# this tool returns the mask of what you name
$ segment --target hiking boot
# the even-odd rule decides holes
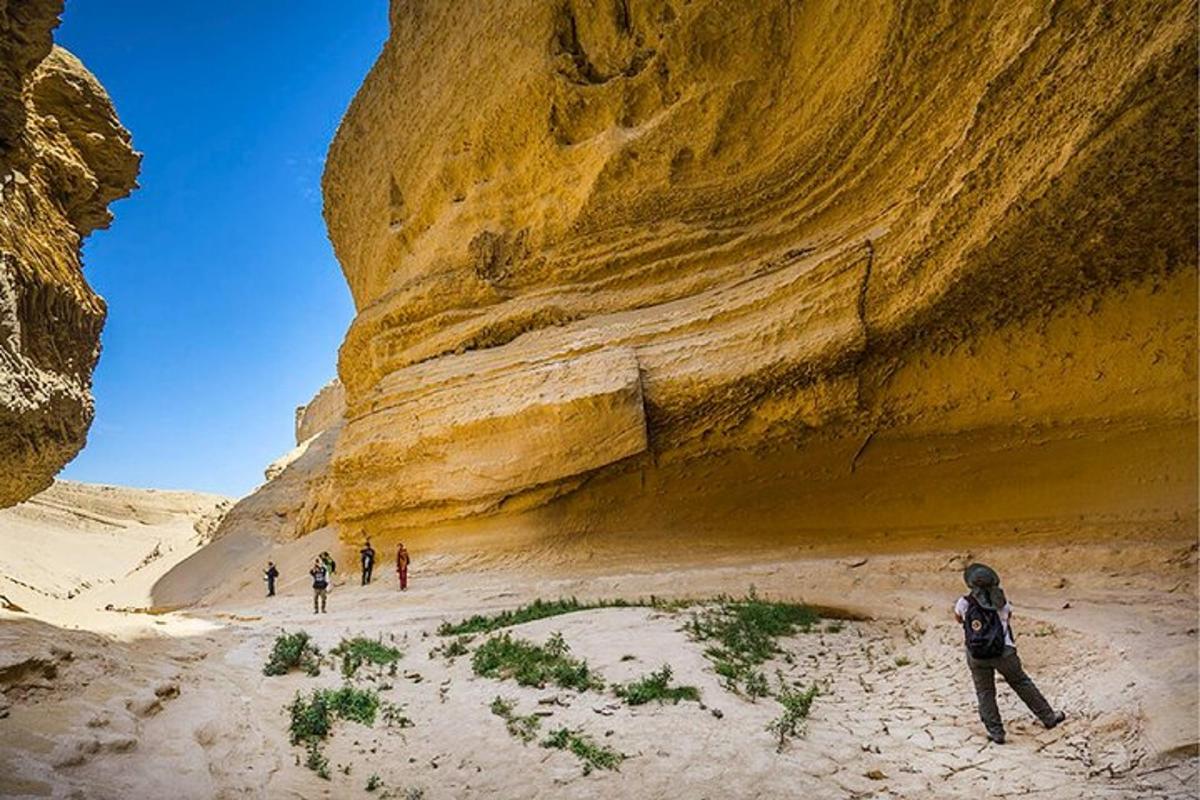
[[[1005,742],[1005,735],[1003,732],[996,734],[989,732],[986,737],[993,743],[999,745],[1003,745]]]
[[[1052,729],[1065,721],[1065,712],[1061,711],[1056,711],[1051,721],[1042,723],[1046,729]]]

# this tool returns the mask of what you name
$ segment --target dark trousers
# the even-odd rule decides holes
[[[362,576],[361,585],[368,585],[371,581],[373,566],[373,562],[364,562],[362,565]]]
[[[1002,735],[1004,731],[1002,719],[996,701],[995,672],[999,673],[1039,720],[1044,724],[1053,723],[1055,714],[1049,704],[1031,679],[1024,671],[1015,647],[1007,646],[1001,656],[988,659],[975,659],[968,652],[967,662],[971,672],[976,691],[980,718],[989,734]]]
[[[268,597],[275,595],[275,580],[268,580]]]

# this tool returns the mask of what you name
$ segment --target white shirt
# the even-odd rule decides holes
[[[998,610],[999,617],[1005,634],[1005,644],[1009,646],[1015,646],[1009,627],[1009,621],[1012,611],[1012,603],[1006,602],[1004,606]],[[959,598],[955,605],[954,610],[956,614],[960,619],[965,618],[969,606],[968,597],[964,596]]]

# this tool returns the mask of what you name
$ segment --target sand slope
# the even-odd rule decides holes
[[[220,496],[191,492],[153,490],[59,481],[46,491],[17,506],[0,511],[0,594],[8,603],[42,619],[66,626],[110,631],[120,617],[104,608],[126,609],[150,607],[150,588],[166,571],[208,542],[230,501]]]

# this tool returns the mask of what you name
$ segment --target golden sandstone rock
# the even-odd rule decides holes
[[[61,0],[0,1],[0,465],[0,507],[15,504],[48,487],[57,471],[83,447],[93,414],[91,374],[99,354],[99,337],[106,313],[105,301],[92,291],[82,274],[80,247],[83,237],[112,221],[107,205],[134,189],[140,161],[103,88],[73,55],[52,45],[51,32],[62,9]]]
[[[391,531],[507,511],[543,509],[493,526],[558,532],[673,528],[719,535],[754,524],[774,528],[897,527],[1043,516],[1195,513],[1197,190],[1196,17],[1192,2],[898,3],[517,0],[467,3],[392,2],[391,36],[335,135],[324,176],[325,219],[358,310],[339,355],[348,412],[332,458],[332,513],[346,531]]]

